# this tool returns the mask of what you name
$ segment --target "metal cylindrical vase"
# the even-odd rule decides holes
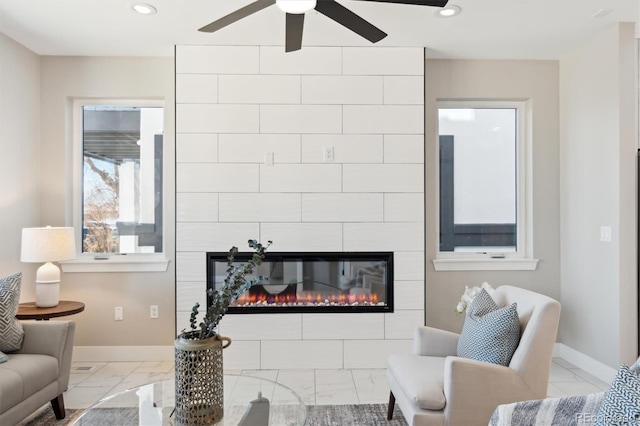
[[[201,340],[197,339],[179,338],[175,340],[175,419],[176,425],[187,426],[211,425],[221,420],[224,414],[223,407],[223,359],[222,350],[231,344],[231,339],[217,335],[210,338]]]

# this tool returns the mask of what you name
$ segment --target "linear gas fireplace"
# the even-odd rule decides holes
[[[253,286],[229,307],[229,313],[272,313],[367,312],[393,312],[393,252],[267,252],[264,263],[255,271],[255,276],[262,276],[266,279]],[[221,287],[226,276],[228,252],[207,252],[207,289]],[[235,260],[238,265],[247,261],[253,256],[251,252],[237,253]],[[206,303],[210,305],[212,299],[208,298]]]

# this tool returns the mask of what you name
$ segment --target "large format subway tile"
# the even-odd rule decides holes
[[[262,241],[270,240],[274,242],[272,251],[341,251],[343,246],[342,241],[342,226],[338,223],[263,223],[261,226],[261,233],[260,237]]]
[[[308,46],[296,52],[285,52],[282,47],[260,46],[260,73],[265,74],[288,75],[288,74],[299,75],[305,75],[309,74],[318,75],[334,75],[341,74],[342,70],[342,48],[338,47],[318,47]]]
[[[176,278],[178,282],[182,281],[186,282],[193,281],[206,281],[206,266],[204,260],[205,256],[204,251],[196,251],[192,252],[176,252]]]
[[[176,166],[176,187],[178,193],[191,192],[205,193],[224,192],[258,192],[259,188],[259,165],[255,164],[230,164],[208,163],[181,163]]]
[[[384,135],[384,163],[400,163],[404,164],[409,163],[413,163],[424,164],[424,135]]]
[[[345,47],[343,50],[343,61],[344,59],[343,71],[345,75],[407,75],[420,76],[424,74],[424,49],[416,47],[399,48],[397,47]]]
[[[382,368],[386,368],[388,357],[393,353],[400,352],[411,353],[412,349],[412,336],[408,338],[395,340],[353,340],[344,342],[344,368],[358,369],[363,368],[373,369]]]
[[[218,135],[209,133],[178,133],[176,136],[176,162],[180,163],[187,162],[218,162]]]
[[[228,348],[224,349],[223,356],[223,360],[225,372],[229,370],[257,369],[261,369],[260,350],[261,345],[260,341],[234,341],[232,336],[227,336],[232,339],[232,343]]]
[[[206,305],[206,282],[204,279],[199,282],[182,282],[178,281],[177,286],[178,291],[176,293],[176,309],[180,311],[191,311],[196,302],[202,307],[201,311],[204,312]],[[202,263],[204,264],[204,254],[200,258]],[[186,326],[188,323],[187,321],[182,327]]]
[[[302,103],[307,104],[328,104],[332,105],[351,104],[382,104],[383,98],[383,78],[380,76],[302,76]]]
[[[328,339],[342,339],[346,340],[357,339],[370,339],[381,338],[381,331],[384,327],[384,316],[378,313],[363,313],[358,315],[350,314],[302,314],[302,323],[303,339],[313,340]]]
[[[340,192],[342,184],[341,173],[342,175],[342,166],[337,164],[277,164],[273,166],[260,166],[260,192],[303,192],[307,193],[326,192]]]
[[[383,163],[383,140],[382,135],[328,135],[310,134],[308,135],[302,135],[302,159],[303,163],[326,163],[330,161],[325,160],[325,150],[330,149],[333,151],[333,163]]]
[[[384,105],[380,106],[374,105],[344,105],[343,110],[343,130],[345,134],[415,134],[419,135],[424,133],[424,110],[422,106],[412,106]]]
[[[218,103],[218,75],[212,74],[176,74],[176,103]]]
[[[301,99],[300,88],[301,85],[299,76],[285,75],[221,75],[219,78],[220,85],[219,92],[219,102],[233,104],[260,104],[264,103],[273,104],[299,104]]]
[[[415,222],[424,220],[424,204],[425,202],[424,193],[386,193],[384,196],[384,222]]]
[[[424,310],[395,310],[394,313],[385,314],[385,339],[411,339],[413,336],[414,330],[417,326],[421,326],[425,325]]]
[[[221,134],[219,137],[219,161],[225,163],[265,163],[265,157],[266,153],[273,153],[273,163],[300,163],[300,135],[294,134]]]
[[[321,133],[337,134],[342,133],[342,107],[337,105],[268,105],[264,104],[260,106],[260,120],[259,124],[261,133],[292,133],[296,134],[315,133]]]
[[[316,368],[324,369],[333,368],[342,368],[343,348],[342,341],[336,340],[324,340],[314,341],[308,340],[298,341],[266,340],[261,342],[261,352],[262,368],[273,369],[292,369],[294,370]]]
[[[424,167],[420,164],[343,164],[344,192],[395,192],[400,193],[423,192],[424,188]]]
[[[409,310],[424,309],[425,305],[425,285],[423,281],[404,281],[394,280],[394,308],[400,310]]]
[[[296,222],[301,220],[301,195],[292,193],[287,194],[275,193],[234,193],[232,194],[220,194],[219,202],[220,208],[220,222]]]
[[[383,195],[371,193],[306,193],[302,195],[302,221],[317,222],[379,222],[383,220]]]
[[[194,46],[182,45],[177,47],[176,52],[176,73],[217,74],[257,74],[259,71],[259,48],[256,46]]]
[[[256,238],[259,233],[259,227],[257,223],[178,223],[176,227],[177,242],[176,247],[177,251],[228,251],[230,247],[235,246],[239,247],[241,251],[246,251],[247,247],[247,240],[250,238]]]
[[[182,192],[176,194],[176,222],[218,222],[218,193],[200,192],[201,193]]]
[[[423,105],[425,101],[424,90],[424,78],[421,74],[420,76],[384,76],[384,104],[411,105]]]
[[[417,280],[424,281],[424,253],[421,251],[404,251],[401,249],[394,252],[394,280]]]
[[[220,333],[229,336],[238,341],[243,340],[298,340],[302,338],[302,321],[301,314],[255,314],[251,315],[232,315],[226,316],[220,325]]]
[[[176,128],[178,132],[183,133],[259,133],[259,128],[260,113],[258,105],[238,104],[178,104],[176,107]]]
[[[349,251],[387,251],[410,250],[420,251],[424,249],[424,224],[420,222],[409,223],[400,222],[396,223],[343,223],[344,235],[344,250]]]

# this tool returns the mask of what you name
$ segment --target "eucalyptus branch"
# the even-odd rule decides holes
[[[257,266],[263,263],[267,248],[273,243],[269,240],[265,246],[255,240],[249,240],[247,245],[255,251],[246,263],[239,265],[235,265],[235,257],[238,252],[238,248],[234,246],[230,249],[227,259],[227,274],[222,287],[218,290],[208,289],[211,302],[203,319],[197,326],[197,319],[199,303],[194,304],[190,317],[190,331],[182,330],[180,337],[191,339],[206,339],[217,334],[216,330],[220,321],[227,311],[230,305],[252,286],[268,279],[262,276],[257,276],[247,280],[247,276],[252,274]]]

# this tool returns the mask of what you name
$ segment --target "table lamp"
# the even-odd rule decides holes
[[[76,255],[75,247],[74,228],[70,227],[52,227],[48,226],[37,228],[22,228],[21,262],[46,262],[37,270],[36,283],[36,306],[41,308],[58,306],[59,301],[60,275],[60,269],[51,262],[73,259]]]

